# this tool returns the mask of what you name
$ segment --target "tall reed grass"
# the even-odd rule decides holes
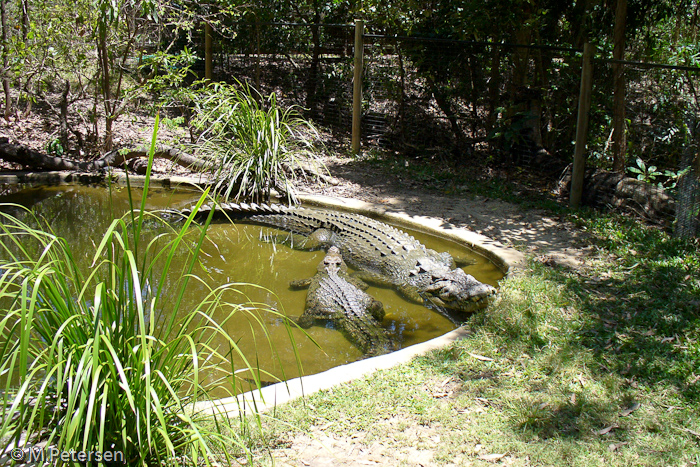
[[[199,135],[193,149],[203,158],[211,160],[216,190],[226,198],[249,199],[255,201],[268,201],[273,189],[286,194],[289,202],[296,201],[294,183],[298,173],[305,177],[317,177],[305,168],[312,167],[322,171],[326,169],[314,150],[314,143],[318,138],[318,132],[310,122],[302,118],[296,107],[286,107],[279,103],[275,92],[266,97],[246,84],[237,83],[233,85],[214,83],[208,85],[194,102],[195,116],[191,123]]]
[[[190,281],[205,282],[196,275],[197,256],[206,236],[209,220],[198,230],[193,228],[193,215],[205,201],[207,193],[202,196],[192,214],[177,229],[165,224],[164,232],[147,241],[142,234],[144,222],[161,222],[157,216],[144,211],[156,134],[155,130],[143,198],[127,215],[112,222],[94,251],[92,266],[88,271],[80,270],[69,245],[38,220],[27,222],[0,210],[0,314],[0,381],[3,386],[0,396],[0,439],[3,448],[28,447],[43,442],[62,451],[121,451],[127,465],[202,465],[250,456],[246,438],[236,434],[247,431],[225,417],[192,411],[192,403],[208,399],[212,389],[235,388],[234,369],[220,365],[235,354],[246,364],[250,377],[259,382],[260,374],[241,353],[233,338],[221,326],[236,313],[247,313],[257,322],[259,306],[226,302],[234,284],[208,287],[209,294],[193,308],[182,309]],[[173,265],[172,260],[183,248],[189,250],[189,258],[173,291],[165,294],[166,275]],[[223,322],[213,319],[225,312]]]

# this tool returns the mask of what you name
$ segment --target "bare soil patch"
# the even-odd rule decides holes
[[[407,178],[366,162],[345,158],[327,158],[326,163],[337,183],[323,186],[308,184],[302,188],[311,193],[360,199],[364,201],[383,205],[390,210],[414,216],[422,216],[442,219],[446,226],[471,230],[498,241],[504,246],[517,248],[522,251],[538,256],[544,261],[570,267],[579,267],[589,250],[585,245],[585,233],[560,217],[538,209],[526,209],[514,204],[469,193],[463,190],[461,194],[448,193],[417,180]],[[450,186],[449,192],[461,191]]]

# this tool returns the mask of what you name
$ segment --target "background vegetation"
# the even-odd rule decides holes
[[[192,114],[191,100],[179,95],[191,91],[194,70],[201,76],[205,24],[211,27],[218,45],[219,79],[234,81],[237,76],[225,76],[226,41],[234,41],[237,54],[263,53],[290,58],[308,53],[294,99],[312,115],[320,107],[340,104],[342,93],[329,94],[329,81],[348,78],[342,60],[331,65],[321,63],[329,53],[349,58],[348,28],[326,26],[352,23],[355,18],[366,19],[368,34],[467,41],[483,44],[533,44],[580,50],[586,40],[596,45],[601,57],[611,57],[616,44],[622,44],[625,59],[697,66],[698,1],[686,0],[680,2],[637,0],[571,2],[566,4],[547,0],[449,1],[413,2],[302,1],[287,5],[261,0],[253,2],[217,1],[204,4],[182,0],[176,2],[83,0],[77,2],[3,1],[2,78],[5,97],[4,118],[27,116],[37,104],[49,106],[58,125],[56,138],[63,153],[98,153],[113,147],[113,126],[125,112],[147,107],[147,102],[171,108],[186,126]],[[457,50],[441,42],[402,49],[402,64],[396,80],[410,78],[424,82],[424,90],[451,127],[452,136],[466,145],[447,156],[453,163],[473,156],[469,149],[486,137],[491,143],[491,164],[498,148],[508,150],[523,129],[532,130],[534,143],[567,162],[571,156],[580,58],[570,54],[556,55],[543,49],[501,48],[474,45]],[[613,118],[621,114],[609,83],[613,81],[614,65],[597,67],[597,88],[591,133],[592,153],[600,167],[611,167],[615,159],[631,153],[619,171],[641,156],[645,164],[676,171],[686,137],[688,121],[697,109],[695,73],[660,73],[627,68],[628,97],[640,91],[650,108],[637,108],[628,101],[625,148],[616,156]],[[459,96],[472,96],[474,117],[486,119],[485,134],[468,130],[461,122],[469,112],[460,107]],[[282,102],[291,89],[274,88],[274,79],[267,75],[264,80]],[[262,88],[259,69],[248,77],[257,88]],[[304,27],[267,26],[272,22],[308,25]],[[391,53],[392,41],[377,44],[387,53]],[[407,152],[418,141],[398,147]],[[614,34],[616,22],[624,33]],[[624,15],[617,6],[625,4]]]

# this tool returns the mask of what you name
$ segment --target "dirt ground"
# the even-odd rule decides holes
[[[441,219],[450,226],[471,230],[491,238],[506,246],[512,247],[564,266],[577,267],[584,260],[588,250],[583,246],[585,233],[560,218],[535,209],[524,209],[517,205],[468,193],[466,188],[454,190],[463,194],[444,194],[438,189],[384,170],[376,165],[345,158],[331,158],[325,161],[337,184],[307,185],[302,188],[311,193],[352,198],[383,205],[389,210],[405,213],[414,216],[427,216]]]

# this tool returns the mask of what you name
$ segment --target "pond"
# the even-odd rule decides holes
[[[200,255],[201,269],[194,272],[212,287],[229,282],[255,284],[260,287],[245,285],[237,287],[242,294],[237,298],[265,304],[290,317],[298,317],[304,310],[306,290],[290,290],[289,281],[312,277],[325,254],[321,251],[300,251],[265,240],[279,231],[261,226],[217,221],[208,229],[208,239]],[[290,378],[305,374],[312,374],[363,358],[362,353],[331,326],[313,326],[306,330],[292,329],[291,333],[281,318],[270,313],[261,312],[259,316],[269,332],[274,349],[258,334],[261,330],[255,320],[244,313],[226,323],[227,332],[238,339],[239,345],[248,358],[276,376]],[[0,202],[23,204],[46,220],[57,235],[64,237],[71,246],[78,262],[88,269],[95,248],[111,221],[129,211],[128,191],[124,188],[111,188],[74,185],[50,187],[30,188],[0,197]],[[445,316],[422,305],[406,301],[392,289],[371,287],[366,291],[383,303],[386,314],[383,324],[398,349],[428,340],[455,329],[459,325]],[[440,251],[447,251],[455,257],[466,258],[474,263],[464,269],[482,282],[496,286],[503,274],[492,262],[457,243],[424,233],[403,228],[428,247]],[[198,192],[151,188],[146,209],[183,208],[191,205],[200,197]],[[198,303],[207,291],[205,285],[191,281],[186,306]],[[142,192],[134,189],[133,198],[139,200]],[[169,270],[179,275],[181,268],[176,265]],[[302,367],[298,368],[294,354],[299,355]],[[172,277],[173,284],[180,277]]]

